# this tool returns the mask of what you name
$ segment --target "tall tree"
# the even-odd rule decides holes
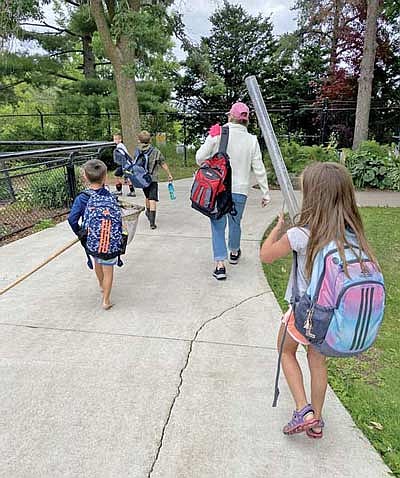
[[[136,80],[148,75],[148,72],[155,63],[160,62],[172,45],[171,41],[172,27],[168,15],[167,7],[173,3],[172,1],[153,1],[127,0],[123,1],[113,0],[90,0],[90,8],[98,30],[105,52],[113,67],[118,96],[122,130],[128,149],[133,150],[140,127],[140,122]]]
[[[192,129],[201,132],[213,121],[219,118],[208,116],[206,112],[212,110],[226,112],[233,101],[246,100],[247,92],[244,81],[245,77],[251,75],[256,75],[265,90],[269,89],[271,81],[278,71],[274,62],[277,45],[272,33],[273,26],[270,19],[260,15],[252,16],[240,5],[234,5],[225,0],[221,6],[210,16],[211,28],[210,36],[202,38],[197,48],[189,48],[189,54],[187,59],[183,64],[184,72],[177,85],[177,98],[183,102],[188,110],[197,111],[196,118],[192,125]],[[220,121],[225,119],[222,115]]]
[[[358,83],[358,90],[356,116],[353,144],[353,149],[356,149],[362,141],[368,139],[368,128],[371,102],[372,86],[374,75],[374,71],[377,43],[376,37],[378,20],[382,4],[380,0],[368,0],[368,6],[365,33],[363,52]]]
[[[53,4],[54,11],[59,13],[59,17],[54,23],[50,23],[43,17],[36,21],[29,20],[19,23],[20,28],[16,35],[19,40],[26,41],[36,41],[41,48],[48,53],[50,58],[64,60],[70,58],[74,54],[80,55],[81,60],[81,64],[77,67],[83,71],[85,79],[96,78],[96,60],[92,45],[93,40],[93,36],[96,31],[96,26],[90,13],[87,0],[74,0],[72,3],[68,0],[64,0],[61,4]]]

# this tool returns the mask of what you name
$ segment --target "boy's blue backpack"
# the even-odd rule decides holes
[[[360,253],[358,246],[354,243],[351,247],[346,246],[344,251],[346,258],[348,276],[345,272],[336,244],[332,242],[320,251],[314,261],[310,283],[305,294],[300,299],[295,292],[294,316],[296,329],[322,354],[327,356],[346,357],[359,354],[368,349],[375,341],[384,315],[385,297],[385,291],[383,275],[375,264],[364,254]]]
[[[314,261],[310,283],[305,294],[299,298],[297,279],[297,271],[298,267],[297,252],[293,253],[294,262],[293,275],[292,308],[295,320],[295,327],[310,343],[317,350],[325,356],[346,357],[357,355],[367,350],[375,341],[383,319],[385,303],[385,289],[383,276],[376,265],[365,255],[361,253],[353,235],[352,246],[345,246],[344,250],[347,264],[347,276],[335,242],[331,242],[317,254]],[[275,392],[273,406],[276,406],[279,393],[278,385],[281,359],[287,328],[286,326],[280,347],[277,371],[275,383]]]
[[[131,157],[125,151],[120,148],[116,147],[113,152],[113,161],[124,169],[128,167],[128,165],[132,163],[133,161]]]
[[[118,257],[118,265],[122,265],[120,257],[123,240],[122,233],[122,217],[120,207],[115,197],[107,191],[107,194],[100,194],[95,191],[90,190],[83,193],[89,196],[83,218],[82,228],[85,239],[85,250],[89,256],[97,257],[103,259],[110,259]],[[89,257],[88,267],[91,262]]]
[[[152,172],[150,173],[148,168],[150,155],[152,154],[154,148],[150,148],[145,151],[136,148],[135,153],[135,157],[134,162],[127,165],[124,170],[130,180],[132,184],[135,188],[143,189],[149,187],[152,182],[152,174],[154,171],[155,165]]]

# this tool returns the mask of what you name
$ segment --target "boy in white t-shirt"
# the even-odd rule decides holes
[[[124,182],[129,185],[130,191],[127,196],[136,197],[136,193],[134,188],[130,181],[124,176],[123,170],[123,166],[120,162],[115,160],[120,152],[126,159],[126,161],[131,160],[131,158],[126,147],[122,141],[122,135],[119,133],[115,133],[113,136],[113,140],[116,145],[113,156],[114,157],[114,161],[118,166],[115,171],[114,174],[117,178],[116,186],[116,190],[115,195],[122,195],[123,184],[120,178],[124,177]]]

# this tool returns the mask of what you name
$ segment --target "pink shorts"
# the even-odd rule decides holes
[[[295,320],[293,312],[291,306],[287,311],[282,317],[281,321],[284,325],[288,324],[287,330],[292,339],[298,343],[304,345],[308,345],[310,344],[308,340],[296,329],[295,324]]]

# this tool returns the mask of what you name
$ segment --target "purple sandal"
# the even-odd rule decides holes
[[[290,435],[306,431],[314,426],[315,427],[320,421],[314,418],[306,420],[305,417],[309,414],[314,413],[313,407],[309,404],[302,409],[298,411],[296,409],[293,413],[293,416],[291,421],[283,428],[283,433],[286,435]]]
[[[316,421],[318,422],[312,426],[306,429],[306,433],[309,438],[315,439],[319,439],[323,437],[323,429],[325,425],[324,421],[321,419]],[[320,428],[321,430],[317,432],[316,430],[315,432],[315,428]]]

